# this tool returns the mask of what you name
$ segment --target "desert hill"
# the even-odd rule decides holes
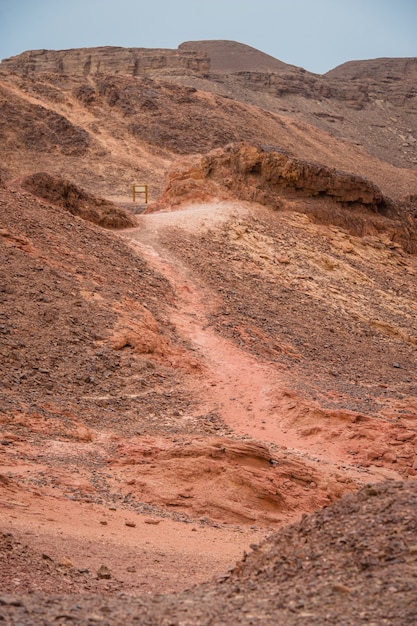
[[[408,598],[415,588],[412,515],[417,459],[416,315],[417,215],[415,58],[354,61],[319,77],[236,42],[185,42],[176,51],[112,48],[28,52],[0,63],[0,199],[2,404],[1,408],[0,485],[2,582],[1,610],[5,618],[34,624],[33,606],[72,618],[71,598],[53,601],[50,593],[96,593],[95,599],[76,600],[91,615],[120,594],[179,592],[214,575],[224,582],[197,588],[194,595],[161,598],[149,619],[183,623],[205,623],[211,609],[199,599],[206,593],[228,623],[278,623],[276,615],[323,624],[323,614],[346,610],[345,624],[359,623],[350,598],[371,619],[380,619],[374,598],[379,584],[392,622],[391,586],[401,592],[403,624],[412,616]],[[368,589],[359,570],[342,577],[343,557],[336,551],[328,555],[340,577],[327,583],[297,565],[268,570],[276,556],[273,539],[240,564],[242,552],[303,515],[315,514],[280,535],[291,539],[298,559],[311,531],[314,543],[327,507],[347,493],[353,493],[327,516],[331,522],[348,513],[375,575]],[[408,535],[400,550],[386,525],[376,523],[371,540],[366,520],[383,515],[386,506],[394,507],[391,522]],[[131,202],[133,182],[149,183],[151,204]],[[399,564],[388,571],[375,550],[388,541]],[[287,600],[264,611],[275,585]],[[314,609],[299,591],[303,582],[317,600]],[[297,579],[297,589],[289,592],[280,572]],[[26,591],[46,593],[44,600],[21,598]],[[128,602],[124,619],[128,624],[137,608]],[[397,503],[407,512],[399,527]],[[237,570],[224,574],[238,560]],[[189,618],[180,613],[189,605]]]
[[[108,48],[81,49],[62,51],[29,51],[1,62],[0,71],[33,79],[49,73],[53,75],[43,90],[53,98],[50,83],[61,82],[63,76],[85,77],[86,82],[97,75],[128,76],[158,78],[249,104],[291,119],[301,120],[345,142],[362,146],[371,154],[398,167],[415,169],[417,161],[417,139],[415,131],[417,124],[417,59],[379,59],[346,63],[324,75],[313,74],[301,68],[286,64],[246,45],[229,41],[183,42],[177,50]]]
[[[249,72],[253,71],[257,72],[276,73],[293,71],[297,72],[299,68],[287,64],[250,46],[238,42],[222,40],[223,41],[216,40],[206,41],[198,41],[184,42],[178,46],[178,50],[197,53],[198,52],[206,54],[210,63],[210,73],[216,73],[233,74],[240,71],[245,72]]]

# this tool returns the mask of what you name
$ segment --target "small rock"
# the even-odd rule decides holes
[[[351,589],[345,585],[341,583],[336,583],[332,585],[332,590],[335,592],[343,593],[348,594],[351,592]]]
[[[286,255],[285,254],[281,254],[276,257],[276,259],[279,263],[284,264],[289,264],[291,263],[291,259]]]
[[[125,525],[129,527],[136,527],[136,523],[132,521],[125,521]]]
[[[72,568],[73,566],[73,564],[71,560],[64,556],[60,559],[59,563],[60,565],[68,568]]]
[[[97,578],[102,579],[110,579],[111,577],[110,571],[109,570],[105,565],[101,565],[99,569],[97,571]]]
[[[160,523],[161,521],[160,519],[148,518],[144,520],[144,523],[147,524],[156,525]]]
[[[396,439],[398,441],[404,442],[414,438],[415,434],[415,433],[411,431],[408,431],[404,432],[397,434]]]

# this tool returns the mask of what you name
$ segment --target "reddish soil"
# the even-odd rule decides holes
[[[75,351],[65,365],[66,385],[50,371],[46,361],[52,357],[45,341],[53,326],[38,329],[40,344],[21,325],[27,317],[10,317],[15,336],[27,336],[20,356],[26,360],[33,349],[44,366],[35,370],[48,381],[47,398],[35,400],[31,381],[17,363],[21,398],[8,395],[15,417],[13,422],[3,416],[1,505],[5,513],[2,529],[40,553],[46,553],[67,575],[71,590],[90,589],[136,591],[171,591],[203,579],[232,565],[245,548],[273,528],[298,518],[301,512],[313,511],[364,483],[413,473],[415,399],[400,400],[404,375],[382,387],[388,398],[375,397],[381,416],[356,411],[354,398],[333,395],[333,409],[320,406],[310,395],[328,393],[328,387],[315,377],[300,395],[292,375],[297,371],[297,386],[303,378],[294,344],[278,342],[278,351],[270,354],[240,333],[238,343],[230,335],[230,324],[243,328],[231,301],[226,312],[223,293],[210,284],[210,264],[206,264],[206,281],[186,258],[191,240],[201,241],[209,232],[211,244],[226,235],[242,247],[239,259],[250,253],[248,280],[256,285],[255,259],[260,260],[264,277],[274,240],[241,227],[248,220],[279,220],[281,232],[285,225],[313,229],[315,263],[319,258],[319,232],[327,240],[328,232],[292,214],[275,215],[258,206],[226,203],[193,207],[180,211],[139,216],[139,228],[123,231],[119,254],[146,264],[152,282],[157,275],[158,317],[166,306],[158,286],[170,285],[172,308],[166,309],[163,325],[143,316],[148,309],[124,309],[106,330],[100,328],[100,307],[95,314],[95,334],[110,341],[109,358],[121,354],[126,365],[106,363],[112,376],[112,389],[95,379],[91,391],[81,391],[76,405],[68,394],[77,379],[76,372],[85,369]],[[43,257],[52,268],[64,249],[56,243],[74,217],[54,211],[54,232],[45,243],[29,228],[30,202],[23,196],[6,194],[4,200],[19,201],[20,210],[8,215],[9,230],[3,229],[6,253],[25,263]],[[17,311],[38,309],[49,290],[46,271],[39,282],[32,282],[32,294],[6,282],[6,304],[11,294]],[[113,260],[119,239],[111,238],[77,220],[73,223],[85,240],[85,254],[94,240],[97,252],[111,243]],[[93,299],[82,283],[77,287],[86,304],[97,302],[99,308],[112,271],[104,269],[106,278],[96,274],[97,296]],[[139,391],[134,373],[136,368],[163,382],[159,401],[155,386]],[[96,419],[94,405],[117,407],[114,419]],[[57,328],[62,339],[71,327],[62,326],[62,316],[73,314],[55,299],[54,306],[60,306],[61,322]],[[221,307],[228,321],[220,332],[211,319]],[[97,582],[95,573],[105,564],[112,573],[111,581]],[[398,260],[413,278],[413,258],[399,255]],[[17,574],[7,589],[18,591],[28,578]],[[47,590],[55,585],[47,575],[32,587]],[[289,266],[281,241],[278,271]],[[52,210],[37,204],[37,222]],[[142,418],[132,417],[148,397],[154,407],[144,404]],[[402,344],[401,367],[406,369],[407,341]],[[82,245],[77,252],[77,266],[81,272],[84,256]],[[79,579],[73,580],[72,571],[89,570]],[[127,573],[132,561],[141,561],[141,567]],[[84,343],[82,359],[88,358],[90,347]],[[251,315],[251,302],[248,297],[244,315]],[[40,305],[31,300],[35,284]],[[119,300],[123,283],[119,278],[116,287]],[[17,235],[21,227],[32,239]],[[129,362],[131,383],[124,377]],[[200,256],[194,258],[203,263],[203,248],[200,244]],[[230,255],[230,243],[220,249]],[[365,353],[372,351],[372,343],[366,344]],[[296,357],[294,368],[286,359]],[[125,289],[135,289],[132,279]],[[127,553],[134,550],[127,566]],[[178,577],[178,563],[184,563]],[[395,273],[395,255],[391,264]]]

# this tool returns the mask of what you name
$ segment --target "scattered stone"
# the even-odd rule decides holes
[[[332,586],[332,590],[336,592],[348,594],[351,593],[351,588],[347,587],[347,586],[340,583],[334,583]]]
[[[106,565],[101,565],[99,569],[97,571],[97,578],[100,579],[109,579],[111,578],[111,574],[109,570]]]
[[[402,432],[397,434],[396,439],[397,441],[404,442],[409,441],[415,437],[415,432],[409,431],[405,431],[407,432]]]

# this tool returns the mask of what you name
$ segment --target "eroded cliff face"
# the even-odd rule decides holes
[[[193,191],[202,190],[202,182],[209,186],[216,186],[220,194],[230,191],[242,199],[259,202],[263,204],[279,204],[279,198],[284,196],[321,197],[326,196],[343,203],[358,203],[378,212],[384,213],[390,208],[390,203],[382,194],[378,187],[367,179],[293,157],[280,150],[246,143],[238,143],[214,150],[207,154],[189,158],[177,163],[172,170],[165,193],[180,199],[192,195]]]
[[[73,75],[108,74],[116,74],[134,76],[143,75],[149,72],[155,73],[174,72],[195,72],[204,76],[210,69],[210,62],[206,53],[184,50],[107,47],[83,48],[57,51],[51,50],[39,50],[27,51],[19,55],[3,60],[0,65],[1,70],[27,75],[41,73],[53,73]]]
[[[205,53],[210,57],[210,75],[218,74],[218,78],[229,75],[238,81],[241,86],[254,91],[259,91],[280,98],[284,96],[301,96],[308,99],[336,99],[357,110],[362,110],[366,104],[378,100],[386,101],[409,108],[414,108],[417,95],[416,83],[417,69],[417,58],[387,58],[347,62],[322,75],[306,71],[304,68],[285,63],[249,46],[231,41],[192,41],[181,43],[178,50]]]
[[[276,97],[281,97],[287,95],[296,95],[308,98],[316,98],[333,99],[344,102],[356,110],[362,110],[367,103],[378,101],[382,103],[386,101],[394,105],[405,106],[410,108],[414,107],[417,94],[415,83],[417,72],[417,58],[405,58],[403,59],[379,59],[372,61],[364,61],[347,63],[323,75],[314,74],[297,67],[285,66],[279,71],[251,71],[245,70],[239,71],[234,74],[247,88],[258,91],[264,91]]]
[[[317,222],[332,224],[345,228],[350,233],[361,236],[385,231],[392,240],[401,244],[408,253],[416,253],[417,235],[416,221],[406,207],[395,203],[383,194],[376,184],[363,177],[300,159],[272,147],[256,145],[242,142],[213,150],[207,154],[188,157],[176,162],[169,173],[167,184],[160,200],[155,207],[176,205],[217,197],[223,199],[234,198],[257,203],[277,209],[294,210],[309,214]]]

